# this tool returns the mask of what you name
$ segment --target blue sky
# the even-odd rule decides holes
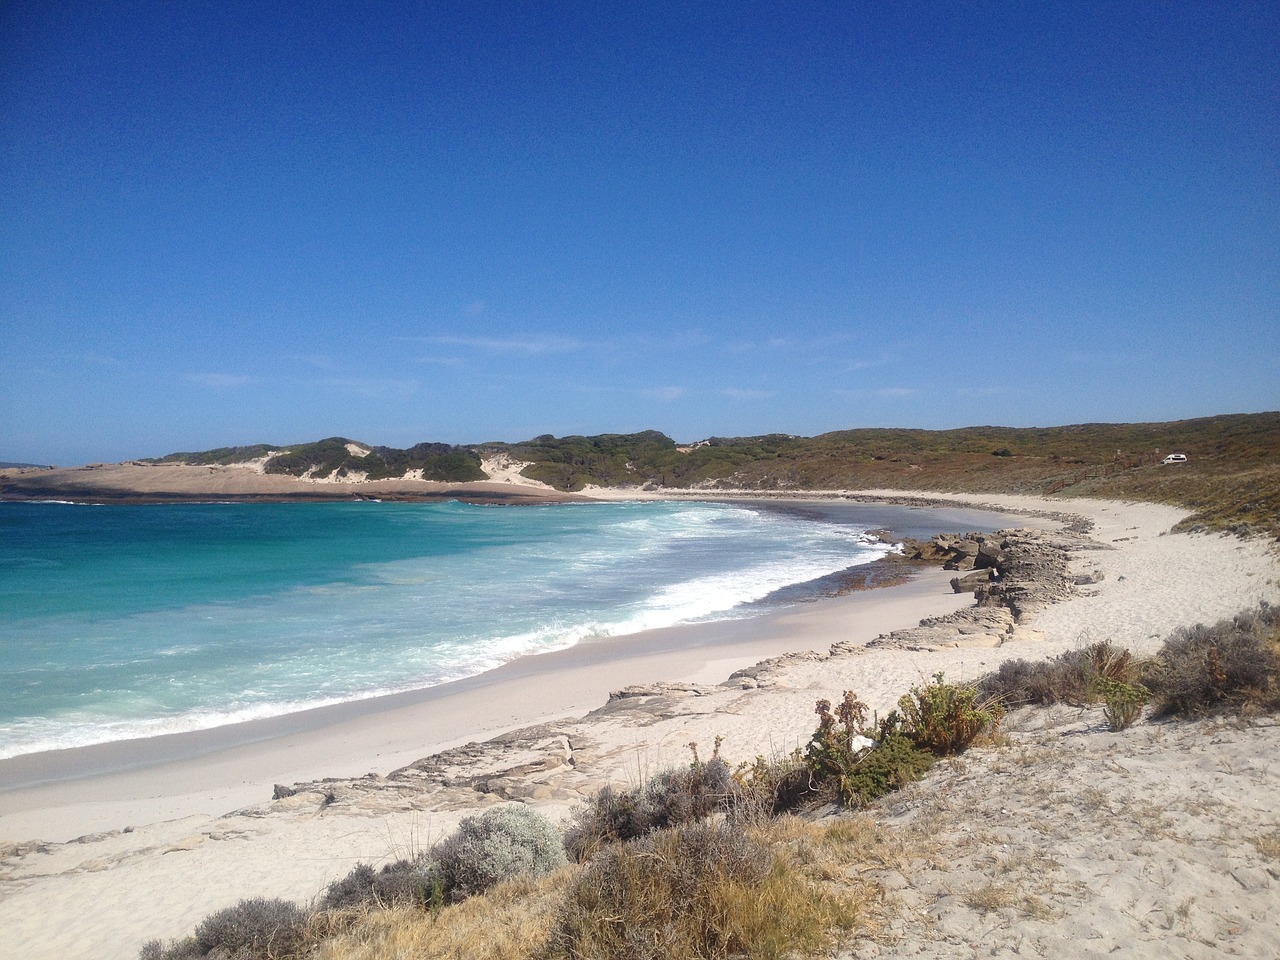
[[[677,439],[879,426],[1033,425],[1170,419],[1280,408],[1280,4],[1270,3],[368,3],[67,3],[15,0],[0,10],[0,459],[74,464],[254,442],[288,443],[339,434],[392,446],[660,428]]]

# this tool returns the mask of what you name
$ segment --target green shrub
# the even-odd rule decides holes
[[[1125,683],[1100,676],[1095,682],[1095,687],[1104,704],[1104,715],[1110,728],[1117,732],[1126,729],[1140,717],[1143,708],[1151,699],[1150,691],[1142,685]]]
[[[934,675],[934,682],[923,687],[915,687],[898,701],[901,732],[917,746],[942,757],[963,751],[981,734],[995,732],[1004,716],[1004,709],[996,698],[980,698],[976,687],[946,683],[942,672]]]
[[[1272,712],[1280,708],[1280,608],[1264,603],[1260,608],[1210,626],[1198,625],[1176,631],[1165,643],[1154,661],[1146,668],[1144,680],[1153,693],[1153,716],[1199,716],[1217,711],[1250,709]]]
[[[893,733],[882,738],[873,749],[864,752],[839,776],[838,787],[841,801],[848,807],[861,807],[922,777],[934,764],[934,754],[919,747],[905,735]]]
[[[861,807],[913,780],[919,779],[932,765],[932,755],[916,746],[901,730],[895,713],[880,726],[874,741],[867,726],[867,707],[852,691],[846,691],[839,706],[832,712],[830,701],[820,699],[815,707],[820,721],[806,750],[806,760],[813,784],[829,791],[845,806]]]
[[[457,830],[438,845],[433,852],[434,871],[447,895],[454,901],[484,891],[501,881],[522,875],[539,876],[549,873],[566,863],[562,837],[557,827],[545,817],[522,805],[509,805],[490,809],[481,815],[463,819]]]
[[[662,771],[640,787],[624,791],[604,787],[582,808],[576,811],[565,835],[565,847],[571,857],[579,861],[585,860],[603,845],[641,837],[656,830],[701,820],[714,812],[728,809],[740,791],[728,765],[719,755],[719,740],[713,755],[708,761],[700,761],[694,748],[694,760],[688,767]]]
[[[741,765],[732,773],[737,789],[729,814],[737,821],[757,821],[795,810],[816,795],[816,782],[804,756],[798,748],[790,754],[770,760],[758,755],[753,763]]]

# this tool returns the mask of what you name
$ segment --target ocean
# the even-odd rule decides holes
[[[54,503],[0,503],[0,736],[0,757],[206,728],[440,684],[480,673],[520,656],[563,648],[596,637],[617,637],[680,623],[747,616],[796,599],[797,587],[884,556],[891,546],[867,536],[867,529],[886,526],[915,537],[957,527],[930,511],[849,505],[812,512],[741,504],[693,502],[562,504],[502,508],[443,503],[330,503],[101,506]]]

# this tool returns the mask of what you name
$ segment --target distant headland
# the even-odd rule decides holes
[[[560,437],[541,435],[525,442],[458,445],[427,442],[401,449],[337,437],[299,444],[232,446],[120,463],[61,468],[0,464],[0,500],[62,499],[78,502],[117,502],[392,499],[516,503],[549,502],[626,491],[660,494],[682,491],[708,495],[741,492],[802,495],[807,492],[868,489],[1085,496],[1167,503],[1192,510],[1187,527],[1280,534],[1280,411],[1156,423],[1072,425],[1042,428],[976,427],[948,430],[873,428],[836,431],[812,437],[777,434],[732,438],[714,437],[682,445],[659,431]],[[1166,464],[1171,453],[1186,459]]]

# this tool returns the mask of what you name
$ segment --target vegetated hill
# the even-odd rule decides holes
[[[579,490],[586,484],[755,489],[773,491],[876,488],[1081,495],[1166,502],[1195,510],[1191,523],[1219,529],[1266,530],[1280,537],[1280,413],[1262,413],[1147,424],[1088,424],[1047,428],[974,427],[954,430],[866,429],[839,431],[810,438],[779,435],[743,438],[714,438],[682,447],[661,433],[556,438],[543,435],[525,443],[486,445],[532,464],[523,473],[564,490]],[[1161,459],[1172,451],[1187,455],[1187,463],[1164,466]]]
[[[485,479],[478,453],[471,449],[442,443],[422,443],[406,449],[366,445],[339,436],[315,442],[282,447],[264,444],[223,448],[197,453],[177,453],[149,462],[205,465],[242,463],[270,455],[263,468],[266,473],[299,477],[303,476],[321,479],[363,475],[372,480],[403,477],[409,471],[422,471],[422,479],[447,482],[465,482]]]
[[[246,446],[223,447],[201,452],[180,452],[167,455],[163,457],[145,459],[140,462],[163,464],[184,464],[201,466],[208,465],[227,465],[252,461],[271,453],[285,448],[264,444]]]
[[[737,438],[714,437],[684,447],[660,432],[561,437],[543,435],[521,443],[487,443],[468,447],[426,442],[405,450],[357,443],[340,437],[286,447],[258,445],[170,455],[158,461],[229,465],[272,454],[264,468],[269,473],[325,478],[364,474],[370,479],[401,477],[409,470],[423,470],[423,479],[459,482],[485,479],[480,455],[501,453],[528,464],[522,474],[569,492],[588,485],[780,491],[881,488],[938,491],[1080,495],[1165,502],[1195,511],[1187,525],[1246,532],[1263,530],[1280,539],[1280,413],[1270,412],[1148,424],[1089,424],[1044,428],[970,427],[956,430],[854,429],[807,437],[779,434]],[[1163,456],[1175,452],[1187,455],[1187,463],[1162,466]]]

